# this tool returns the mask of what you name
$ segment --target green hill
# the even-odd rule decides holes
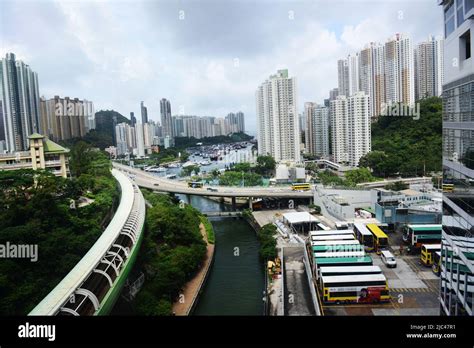
[[[422,175],[429,172],[442,170],[442,105],[441,98],[434,97],[420,100],[420,116],[418,120],[411,117],[380,116],[377,122],[372,124],[372,152],[362,157],[359,163],[359,167],[368,167],[372,169],[375,176],[385,177],[394,175],[409,176]]]

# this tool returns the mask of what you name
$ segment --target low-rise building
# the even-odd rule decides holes
[[[70,175],[67,156],[69,152],[69,150],[57,144],[46,137],[37,133],[33,133],[28,137],[29,141],[29,151],[23,151],[4,154],[0,154],[0,170],[37,169],[46,169],[51,171],[54,175],[66,178]]]

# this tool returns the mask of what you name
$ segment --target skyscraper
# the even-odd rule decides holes
[[[170,101],[164,98],[160,100],[160,109],[161,117],[162,133],[163,137],[169,136],[171,138],[175,136],[173,133],[172,121],[171,114],[171,108]]]
[[[360,90],[359,73],[359,53],[354,53],[356,54],[350,55],[345,59],[338,60],[338,89],[339,95],[351,96]]]
[[[441,313],[445,315],[474,315],[474,287],[472,283],[474,279],[474,188],[473,184],[474,178],[474,67],[472,53],[474,48],[472,37],[474,30],[474,1],[451,1],[445,0],[438,3],[443,6],[445,30],[444,51],[444,82],[442,95],[443,109],[443,183],[454,184],[454,190],[443,193],[443,225],[441,255],[441,276],[440,299]]]
[[[380,115],[382,103],[385,103],[385,72],[384,61],[385,63],[384,45],[375,43],[371,43],[361,50],[359,63],[360,89],[362,91],[369,96],[369,114],[372,118]]]
[[[371,151],[371,136],[369,116],[369,97],[363,92],[358,92],[350,97],[342,96],[338,96],[335,101],[331,101],[330,112],[332,135],[332,150],[333,160],[338,163],[345,163],[353,167],[358,166],[359,161],[362,156]]]
[[[134,116],[134,112],[130,112],[130,118],[131,122],[130,124],[133,128],[136,124],[136,117]]]
[[[279,70],[275,75],[271,75],[268,79],[259,86],[256,92],[256,103],[258,150],[261,155],[269,154],[277,161],[283,161],[300,162],[299,123],[297,105],[296,78],[292,77],[288,77],[288,70]]]
[[[243,112],[240,111],[236,113],[229,113],[225,118],[226,121],[229,127],[229,133],[241,132],[245,132],[245,125],[244,116]]]
[[[318,105],[317,103],[307,102],[305,105],[305,118],[306,122],[305,143],[306,152],[322,157],[327,158],[329,157],[329,122],[330,124],[329,115],[329,108],[324,106]]]
[[[2,117],[0,120],[0,129],[4,129],[0,137],[0,142],[4,141],[7,151],[11,152],[29,149],[28,136],[35,132],[42,132],[40,125],[40,101],[38,83],[38,75],[26,64],[21,61],[17,61],[14,53],[7,53],[5,57],[1,60],[0,69],[0,99],[2,107]]]
[[[144,124],[148,122],[148,120],[147,109],[145,105],[144,107],[144,103],[142,100],[141,105],[141,114],[142,124]]]
[[[385,79],[385,93],[386,103],[401,103],[409,105],[413,105],[415,101],[414,74],[414,64],[413,53],[410,38],[397,33],[393,38],[389,39],[385,44],[384,52],[385,56],[384,63]]]
[[[425,97],[440,96],[442,91],[443,78],[444,74],[443,69],[443,39],[436,39],[430,36],[427,41],[419,43],[415,49],[414,55],[415,67],[415,99],[417,100]]]

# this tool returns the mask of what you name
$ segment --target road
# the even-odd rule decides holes
[[[228,197],[252,197],[257,198],[270,197],[303,198],[312,198],[314,194],[312,191],[300,192],[292,191],[290,187],[286,188],[251,187],[247,188],[243,187],[219,187],[217,192],[213,191],[208,191],[206,187],[202,188],[189,188],[186,183],[154,176],[144,171],[113,162],[113,166],[117,169],[124,171],[129,174],[135,175],[134,181],[141,187],[149,188],[158,191],[205,196]]]

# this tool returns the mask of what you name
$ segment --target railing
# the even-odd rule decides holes
[[[111,171],[120,184],[122,194],[119,206],[112,220],[95,244],[69,273],[28,315],[89,315],[106,314],[112,307],[118,297],[121,288],[134,262],[141,240],[145,216],[145,201],[138,187],[128,177],[116,170]]]

